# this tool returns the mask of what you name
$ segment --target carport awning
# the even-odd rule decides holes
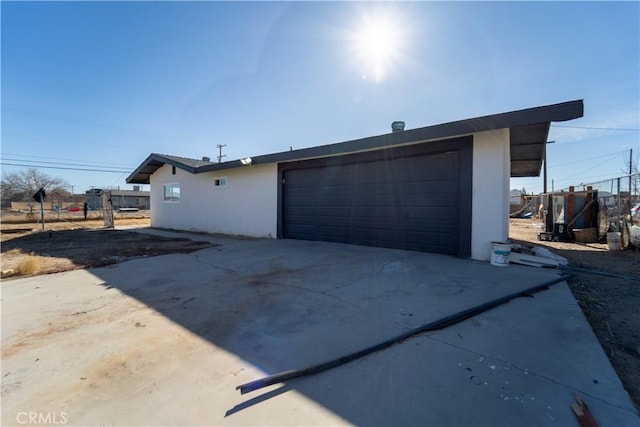
[[[524,177],[539,176],[545,153],[545,147],[550,127],[550,122],[545,123],[514,127],[510,128],[511,177]]]
[[[539,176],[544,156],[544,152],[551,122],[572,120],[583,116],[584,109],[582,99],[562,103],[531,108],[452,122],[343,142],[252,157],[251,165],[286,162],[333,156],[411,144],[424,143],[434,140],[467,135],[491,130],[510,129],[511,177],[530,177]],[[165,163],[193,173],[201,173],[243,167],[243,163],[239,159],[221,163],[157,154],[151,154],[127,179],[127,183],[148,184],[150,176]]]

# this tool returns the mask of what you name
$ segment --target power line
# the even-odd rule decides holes
[[[58,160],[62,160],[74,162],[79,162],[83,165],[89,162],[85,160],[64,158],[60,158],[48,156],[39,156],[29,155],[10,153],[1,153],[5,156],[22,157],[36,159]],[[117,163],[97,162],[92,162],[93,164],[100,165],[107,165],[119,167],[137,167],[132,165],[126,165]],[[23,161],[22,159],[18,161]]]
[[[583,162],[602,158],[616,156],[620,154],[619,152],[615,153],[612,153],[604,155],[586,159],[565,163],[554,165],[547,167],[550,169],[556,167],[564,166]]]
[[[30,160],[31,162],[36,163],[48,164],[68,166],[92,167],[104,169],[116,169],[117,167],[95,165],[82,163],[83,164],[73,163],[53,162],[37,160]],[[15,161],[24,163],[28,160],[15,159],[11,158],[1,158],[2,161]]]
[[[131,173],[131,171],[113,170],[88,169],[82,168],[75,168],[55,166],[46,166],[38,165],[20,164],[12,163],[0,162],[0,165],[13,166],[25,167],[40,168],[52,169],[67,170],[84,171],[95,172],[118,173]]]
[[[615,158],[612,158],[602,163],[600,163],[586,169],[572,175],[557,179],[554,180],[557,182],[566,181],[570,179],[580,175],[591,170],[601,166],[605,163],[607,163],[611,161],[611,160],[615,160]]]
[[[622,131],[640,131],[640,128],[621,128],[599,127],[593,127],[579,126],[561,125],[557,125],[553,124],[552,126],[554,127],[569,128],[579,129],[600,130]]]

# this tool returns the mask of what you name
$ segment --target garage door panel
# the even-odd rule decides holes
[[[316,224],[320,227],[342,227],[347,228],[351,226],[351,222],[349,217],[343,218],[345,217],[320,217],[320,216],[316,218]]]
[[[450,223],[452,227],[457,227],[457,218],[453,218],[449,215],[442,215],[439,217],[430,217],[426,218],[425,217],[404,215],[397,220],[406,225],[411,225],[413,230],[419,227],[443,227],[448,228]]]
[[[296,233],[301,230],[309,230],[313,231],[315,226],[311,225],[314,222],[315,218],[296,217],[292,219],[288,225],[290,233]]]
[[[317,215],[320,217],[344,217],[349,218],[351,214],[351,210],[349,206],[319,206],[317,209]]]
[[[398,222],[396,221],[390,221],[388,217],[375,217],[361,217],[351,223],[352,227],[355,229],[396,229]]]
[[[455,233],[456,228],[445,222],[437,223],[439,222],[434,222],[427,224],[416,222],[408,221],[404,221],[402,229],[403,232],[414,233],[422,233],[426,236],[437,234],[442,234],[451,235],[451,233]]]
[[[461,154],[457,149],[444,153],[432,153],[396,158],[385,152],[384,159],[358,162],[360,158],[372,159],[372,153],[345,156],[344,160],[339,159],[303,161],[282,168],[285,183],[283,187],[283,237],[359,244],[454,254],[460,253],[460,201],[463,190],[470,194],[470,180],[464,182],[467,187],[462,187],[461,178],[465,169],[461,168]]]
[[[406,195],[408,194],[399,195],[400,203],[401,206],[437,207],[450,207],[457,204],[458,195],[449,193],[447,194],[436,194],[427,196],[423,195],[412,194]]]
[[[294,206],[290,206],[289,209],[289,213],[290,217],[301,215],[313,216],[316,212],[316,210],[315,206],[296,205]]]
[[[356,209],[361,209],[363,213],[370,211],[377,208],[395,208],[397,205],[397,197],[393,195],[376,195],[378,196],[367,198],[354,198],[352,205]]]
[[[397,234],[396,230],[375,228],[371,229],[367,229],[355,228],[351,236],[353,243],[365,245],[388,247],[398,247],[393,244],[397,241]]]
[[[403,233],[403,237],[406,242],[411,242],[417,244],[423,244],[425,241],[432,245],[438,245],[442,247],[453,247],[457,242],[450,240],[450,233],[441,232],[437,231],[432,231],[428,232],[424,231],[425,232],[407,232]]]
[[[329,241],[333,242],[342,243],[346,242],[349,238],[350,228],[347,226],[343,227],[333,226],[319,225],[316,230],[316,234],[313,240]]]
[[[397,214],[397,208],[394,206],[379,206],[372,205],[368,206],[358,206],[353,209],[353,217],[356,218],[355,222],[359,221],[357,220],[370,219],[389,220],[389,218],[394,218]]]
[[[429,202],[431,203],[423,202],[419,205],[418,204],[412,205],[406,205],[401,208],[399,215],[403,217],[410,218],[446,219],[450,219],[454,221],[458,219],[458,212],[455,206],[452,206],[453,201],[448,204],[441,202],[442,203]]]
[[[289,196],[292,201],[296,201],[292,205],[305,205],[309,204],[313,200],[317,199],[318,195],[317,189],[309,187],[310,188],[297,187],[299,188],[288,188]]]
[[[411,181],[402,183],[402,192],[405,194],[416,194],[423,195],[427,193],[430,195],[441,194],[451,194],[450,190],[458,185],[457,181],[449,180],[431,180],[429,181],[423,180],[421,181]]]
[[[295,238],[306,240],[318,240],[315,238],[316,232],[316,227],[310,225],[291,223],[293,224],[289,224],[289,232],[293,235],[298,236]]]
[[[392,194],[398,191],[399,184],[394,182],[384,183],[376,183],[372,182],[366,183],[362,183],[360,182],[358,186],[356,194],[360,195],[364,195],[371,196],[378,194]],[[377,179],[381,179],[381,177],[377,177]]]
[[[349,194],[324,194],[322,195],[318,195],[316,199],[317,205],[320,206],[328,205],[329,206],[343,206],[351,204],[351,198]]]

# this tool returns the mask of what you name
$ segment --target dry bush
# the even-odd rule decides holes
[[[29,275],[36,274],[40,271],[41,267],[39,257],[30,255],[25,258],[17,267],[17,271],[19,275]]]
[[[21,255],[23,253],[21,249],[17,248],[15,248],[10,250],[5,253],[7,255]]]

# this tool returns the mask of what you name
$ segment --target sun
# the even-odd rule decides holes
[[[381,82],[385,77],[390,67],[393,66],[398,57],[398,53],[402,47],[402,31],[398,25],[388,15],[379,15],[375,16],[367,16],[363,17],[359,27],[355,32],[354,37],[354,49],[358,62],[364,69],[363,78],[373,77],[376,82]]]

